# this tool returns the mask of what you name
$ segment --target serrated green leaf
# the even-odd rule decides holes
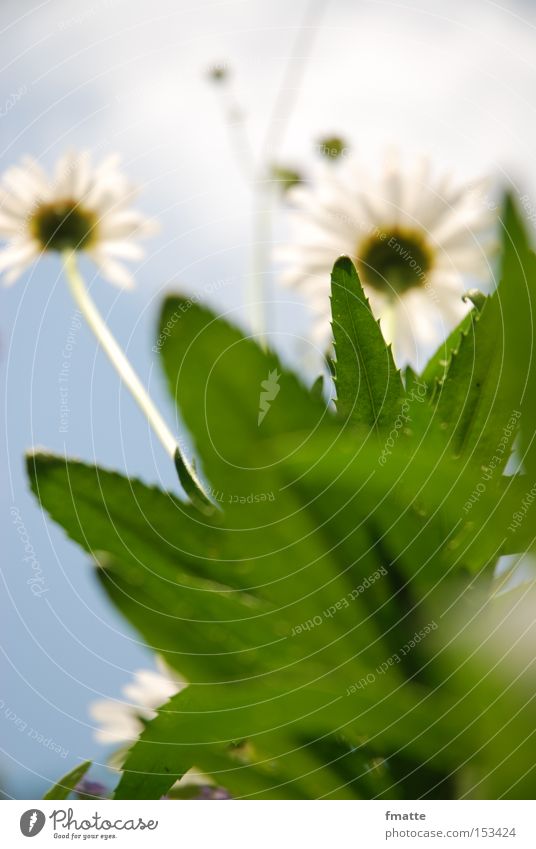
[[[387,437],[373,433],[359,443],[271,353],[266,353],[209,312],[190,304],[178,321],[168,321],[184,302],[170,299],[162,320],[172,329],[162,352],[170,386],[193,433],[220,512],[209,516],[156,489],[91,466],[42,455],[29,457],[28,468],[35,492],[56,521],[101,564],[100,581],[116,605],[149,642],[193,683],[163,707],[128,755],[117,798],[159,798],[194,764],[237,795],[261,798],[360,797],[370,786],[360,774],[347,791],[341,789],[341,769],[326,763],[321,742],[340,732],[359,752],[364,771],[377,758],[385,765],[374,791],[385,798],[456,792],[458,775],[469,758],[479,782],[502,794],[512,784],[513,760],[502,773],[507,734],[495,750],[486,743],[511,721],[513,746],[527,735],[527,712],[508,713],[521,707],[524,693],[512,682],[513,696],[503,689],[509,669],[494,677],[483,654],[478,665],[471,658],[483,640],[470,631],[493,579],[490,567],[504,549],[507,524],[524,482],[492,478],[471,502],[483,470],[470,462],[455,463],[435,430],[427,439],[407,440],[380,462]],[[437,618],[437,632],[392,663],[388,663],[428,618]],[[371,685],[350,688],[372,673]],[[492,419],[489,434],[497,436],[498,418]],[[388,675],[376,672],[387,663]]]
[[[521,457],[530,482],[536,480],[536,441],[534,437],[536,417],[536,357],[534,352],[536,336],[536,260],[525,224],[513,198],[507,195],[502,219],[503,241],[501,272],[499,292],[505,343],[505,356],[503,364],[504,381],[508,382],[514,403],[521,413],[520,427],[521,433]]]
[[[433,396],[438,386],[443,380],[447,372],[452,358],[458,350],[462,339],[470,330],[473,322],[473,312],[469,311],[464,317],[457,326],[453,329],[448,337],[439,346],[435,353],[430,359],[421,374],[421,379],[429,388],[429,395]]]
[[[116,791],[116,799],[141,798],[140,794],[149,793],[152,798],[158,798],[195,763],[201,769],[210,769],[214,756],[222,757],[236,741],[245,737],[261,751],[277,751],[276,768],[279,773],[285,774],[287,761],[292,762],[294,755],[293,749],[278,748],[279,734],[287,739],[297,733],[321,740],[327,729],[346,729],[349,733],[370,736],[380,745],[380,739],[396,748],[406,742],[408,734],[422,754],[440,748],[440,730],[433,726],[433,715],[428,715],[429,728],[423,727],[423,717],[427,715],[427,701],[422,691],[409,685],[392,689],[393,680],[388,677],[380,678],[369,688],[364,688],[359,697],[339,691],[330,692],[325,680],[319,687],[312,684],[300,687],[290,677],[260,684],[253,689],[247,685],[230,688],[213,687],[204,692],[195,688],[186,689],[160,709],[157,719],[150,723],[127,757],[123,777]],[[233,781],[232,773],[243,772],[242,782],[246,779],[251,766],[247,763],[229,764],[217,777],[224,786]],[[273,782],[257,795],[261,798],[276,798]],[[453,750],[445,752],[439,760],[453,763],[455,756]],[[447,719],[443,730],[454,734],[454,728]]]
[[[170,495],[108,471],[46,455],[32,455],[27,463],[33,488],[52,516],[101,566],[97,573],[102,586],[134,626],[139,629],[154,650],[164,654],[169,663],[192,680],[229,680],[295,663],[309,652],[331,664],[343,655],[343,644],[335,642],[340,629],[327,619],[321,633],[313,630],[298,641],[289,638],[293,627],[317,615],[349,592],[348,580],[332,553],[335,540],[318,530],[291,490],[277,499],[270,536],[256,526],[263,503],[247,506],[254,511],[254,528],[231,533],[223,521],[201,523],[198,512]],[[361,567],[368,574],[378,566],[373,550],[362,558]],[[370,642],[372,634],[366,622],[361,629],[365,643]],[[354,646],[349,639],[344,650],[351,658]],[[340,615],[341,623],[354,617],[347,612]],[[322,568],[324,577],[319,581],[318,569]],[[367,668],[358,665],[356,675]],[[228,510],[231,523],[235,515]]]
[[[222,490],[222,476],[236,475],[236,485],[230,490],[234,494],[255,492],[255,470],[248,474],[243,462],[245,456],[251,457],[258,453],[257,448],[264,440],[281,432],[309,432],[314,424],[331,417],[323,399],[314,396],[280,361],[274,353],[264,351],[252,340],[244,337],[241,332],[199,305],[178,297],[169,296],[165,301],[160,322],[162,328],[169,328],[161,352],[170,391],[194,440],[206,474],[215,490]]]
[[[84,777],[91,766],[92,762],[88,760],[82,763],[74,768],[60,779],[43,797],[44,800],[66,800]]]
[[[379,326],[373,315],[352,261],[347,257],[341,257],[334,265],[331,280],[331,299],[332,321],[336,359],[337,409],[343,420],[362,429],[376,428],[380,430],[385,427],[389,430],[400,412],[404,391],[400,374],[395,365],[390,347],[386,345]]]
[[[34,490],[53,518],[64,527],[72,539],[92,555],[100,566],[97,575],[104,589],[155,650],[162,653],[170,664],[194,680],[240,674],[239,669],[251,669],[252,648],[257,642],[256,616],[263,618],[272,606],[243,590],[243,575],[230,558],[220,557],[225,531],[207,518],[203,521],[196,509],[181,502],[172,495],[109,471],[47,455],[33,454],[28,460],[28,471]],[[264,654],[268,663],[277,662],[277,638],[267,634]],[[259,650],[258,664],[264,664]],[[226,646],[226,654],[221,651],[222,643]]]
[[[209,773],[214,770],[219,783],[236,788],[247,788],[249,775],[254,774],[252,798],[279,798],[278,776],[284,776],[288,763],[296,784],[287,791],[287,798],[301,798],[301,776],[292,760],[296,745],[282,743],[306,739],[320,746],[334,728],[350,741],[360,739],[368,758],[373,751],[383,758],[388,777],[378,795],[388,798],[400,798],[411,788],[417,797],[440,798],[446,793],[474,798],[530,798],[534,786],[532,752],[524,743],[533,733],[534,665],[530,648],[535,626],[529,597],[523,610],[515,600],[500,598],[499,603],[475,604],[473,617],[439,624],[433,654],[437,683],[429,690],[407,680],[403,683],[391,672],[360,688],[343,694],[330,689],[330,677],[299,687],[295,678],[276,676],[255,686],[188,688],[163,706],[128,755],[122,779],[115,794],[118,799],[159,797],[194,764]],[[257,757],[235,760],[229,758],[230,747],[247,737],[253,750],[274,753],[274,781],[260,784]],[[415,778],[422,769],[419,783]]]
[[[474,313],[470,330],[462,334],[458,350],[453,354],[436,402],[435,413],[436,424],[443,428],[449,448],[456,456],[464,456],[485,469],[491,469],[496,476],[500,475],[507,463],[512,451],[518,424],[519,412],[511,382],[507,379],[504,368],[506,345],[501,304],[497,294],[489,297],[480,313]]]
[[[190,467],[186,462],[178,448],[176,449],[174,460],[180,482],[185,492],[194,506],[198,509],[205,515],[210,516],[216,514],[217,508],[205,492],[201,483],[195,473],[195,469]]]

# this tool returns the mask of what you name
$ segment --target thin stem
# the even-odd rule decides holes
[[[273,158],[281,142],[291,117],[308,60],[321,17],[324,12],[329,0],[309,0],[292,48],[287,66],[279,89],[261,150],[260,157],[261,169],[269,156]]]
[[[85,318],[112,364],[138,404],[147,417],[161,443],[170,457],[174,458],[177,447],[177,441],[158,411],[127,358],[108,328],[86,289],[83,279],[78,269],[75,252],[65,252],[64,257],[64,266],[71,293]]]
[[[206,508],[212,506],[201,485],[192,467],[186,462],[181,453],[176,438],[170,430],[135,372],[126,356],[107,326],[91,298],[77,265],[75,252],[66,251],[63,255],[65,271],[71,293],[79,308],[112,364],[147,418],[168,455],[173,459],[183,486],[193,502]]]
[[[231,88],[231,82],[224,81],[218,83],[219,95],[221,99],[222,111],[229,138],[230,146],[235,156],[238,167],[247,184],[251,185],[255,169],[254,157],[249,137],[246,128],[244,114]]]
[[[309,0],[291,50],[288,62],[276,96],[274,106],[258,156],[254,155],[246,128],[242,111],[226,79],[218,82],[223,104],[223,110],[232,148],[242,173],[251,190],[252,200],[252,243],[249,273],[246,278],[246,298],[252,330],[263,348],[266,344],[266,302],[267,246],[271,243],[273,197],[271,193],[271,177],[269,166],[276,158],[278,149],[292,113],[320,19],[329,0]]]
[[[257,185],[253,190],[253,223],[251,265],[249,277],[249,300],[253,332],[262,348],[266,347],[266,315],[265,302],[266,288],[263,275],[267,273],[267,265],[266,248],[270,240],[271,228],[271,208],[270,185],[266,181]]]
[[[253,216],[253,242],[251,264],[249,279],[249,297],[253,331],[258,338],[261,346],[266,347],[266,284],[264,276],[267,272],[267,246],[271,241],[272,233],[271,212],[272,214],[271,176],[268,165],[276,160],[278,150],[293,111],[307,62],[310,54],[320,18],[329,0],[309,0],[303,19],[299,27],[279,89],[261,148],[252,186],[254,211]]]

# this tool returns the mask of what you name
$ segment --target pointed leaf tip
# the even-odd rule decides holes
[[[352,260],[349,256],[345,255],[341,255],[334,263],[333,272],[338,271],[343,271],[350,274],[355,273],[357,276],[357,271],[355,266]]]
[[[179,480],[191,502],[202,514],[209,516],[214,515],[218,509],[213,503],[205,492],[195,472],[195,464],[189,467],[182,455],[178,446],[175,453],[174,461]]]
[[[338,386],[338,412],[345,419],[355,425],[376,428],[393,422],[398,414],[404,390],[400,373],[396,367],[390,347],[386,345],[380,326],[373,314],[352,259],[343,255],[335,262],[332,274],[331,301],[334,344],[337,354],[335,368]]]

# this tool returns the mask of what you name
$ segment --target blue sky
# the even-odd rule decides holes
[[[183,432],[166,395],[152,344],[161,295],[171,289],[208,293],[206,299],[244,324],[247,320],[242,304],[251,237],[251,198],[231,151],[216,91],[206,83],[205,70],[216,62],[229,63],[254,147],[261,145],[305,2],[190,2],[119,0],[27,2],[3,0],[0,11],[0,166],[3,170],[28,151],[49,167],[67,146],[91,148],[97,157],[119,149],[128,173],[141,184],[140,207],[160,221],[161,231],[151,242],[147,260],[136,269],[137,289],[120,293],[98,278],[90,265],[84,265],[96,301],[172,426]],[[87,706],[95,698],[116,697],[135,669],[151,663],[151,655],[101,595],[87,559],[41,513],[26,488],[23,453],[34,445],[113,467],[176,490],[175,472],[84,325],[79,327],[56,258],[47,257],[12,288],[0,291],[0,366],[4,391],[6,432],[2,445],[3,598],[0,709],[0,783],[15,797],[34,797],[83,757],[104,762],[107,750],[95,743]],[[487,172],[536,196],[534,4],[421,0],[411,3],[333,1],[327,4],[280,151],[280,160],[301,167],[312,163],[314,141],[324,133],[341,133],[367,162],[377,165],[388,145],[396,144],[408,153],[430,153],[440,165],[470,178]],[[274,341],[292,361],[300,360],[308,330],[307,309],[269,277],[270,321]],[[30,571],[20,539],[21,522],[39,561],[48,592],[38,598],[27,584]],[[59,379],[66,342],[71,343],[67,432],[61,432]],[[284,238],[284,214],[275,222],[274,239]]]

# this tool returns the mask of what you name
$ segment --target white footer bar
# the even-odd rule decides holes
[[[502,847],[516,849],[534,849],[536,842],[533,803],[518,801],[433,801],[419,802],[347,801],[219,801],[208,806],[208,801],[98,801],[11,801],[0,802],[0,821],[3,847],[60,847],[68,844],[127,847],[174,847],[232,849],[324,849],[328,846],[361,849],[375,849],[379,847],[409,847],[416,849],[459,847]]]

